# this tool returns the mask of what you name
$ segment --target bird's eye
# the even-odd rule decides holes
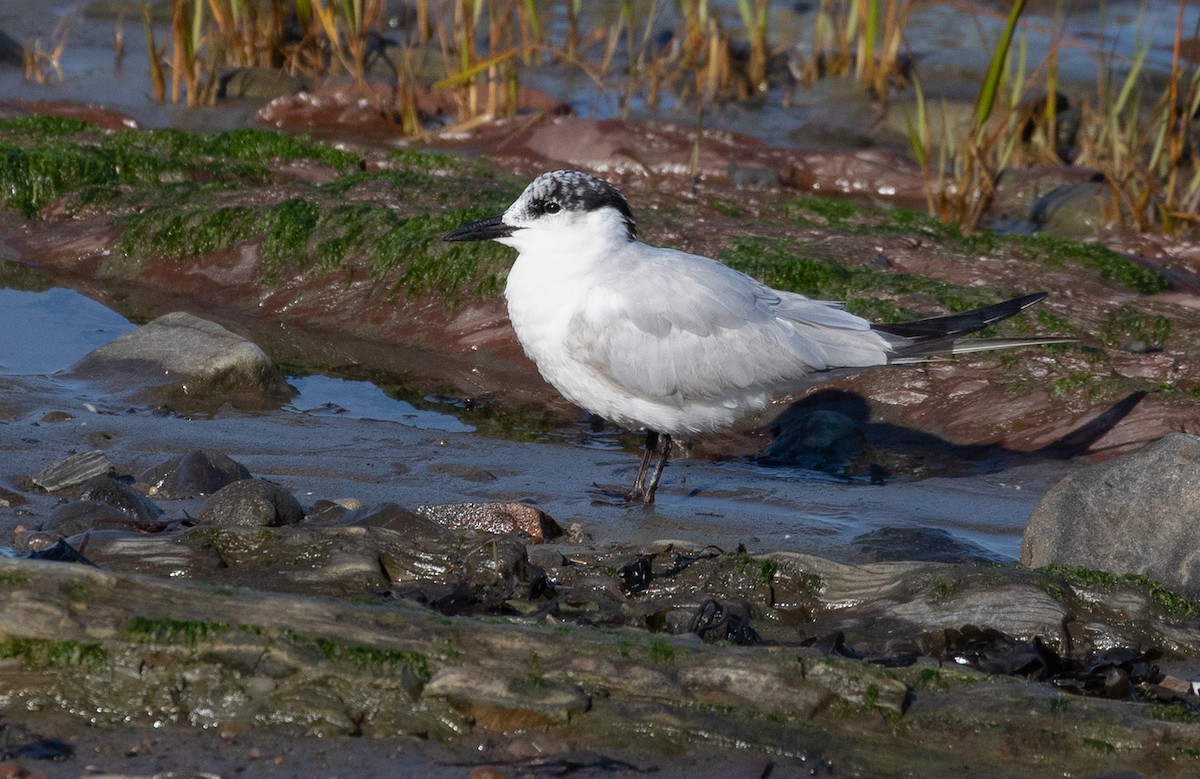
[[[561,206],[559,203],[551,201],[546,203],[544,207],[544,212],[549,214],[553,214],[557,213],[561,210]]]

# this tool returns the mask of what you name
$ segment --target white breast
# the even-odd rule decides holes
[[[641,427],[678,437],[723,428],[751,410],[762,409],[771,398],[767,392],[738,390],[724,397],[690,398],[679,394],[659,396],[613,376],[612,367],[588,362],[571,330],[578,327],[577,317],[589,301],[592,305],[610,289],[597,283],[597,278],[611,278],[614,266],[621,266],[620,247],[595,261],[603,264],[603,271],[583,253],[566,260],[561,254],[531,250],[522,253],[510,272],[505,291],[510,319],[523,349],[538,368],[540,374],[570,402],[615,424],[634,429]],[[650,375],[656,367],[636,362],[643,359],[635,347],[620,356],[635,363],[628,368]],[[637,278],[638,268],[627,268],[631,278]]]

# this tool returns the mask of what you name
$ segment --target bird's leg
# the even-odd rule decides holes
[[[653,455],[658,445],[659,435],[656,431],[647,430],[645,444],[645,448],[639,470],[635,479],[633,487],[626,497],[628,501],[644,501],[646,496],[645,487],[645,481]]]
[[[661,476],[669,457],[672,447],[672,437],[668,434],[663,434],[661,444],[660,454],[648,488],[645,493],[642,499],[644,503],[649,504],[654,502],[654,498]]]

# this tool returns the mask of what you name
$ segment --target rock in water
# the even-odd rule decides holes
[[[1032,514],[1022,542],[1021,562],[1031,568],[1057,564],[1104,570],[1117,574],[1141,573],[1189,595],[1200,596],[1200,535],[1196,525],[1200,510],[1200,437],[1173,432],[1140,453],[1079,469],[1052,488]]]
[[[151,371],[142,381],[151,386],[168,385],[178,394],[192,398],[207,396],[224,397],[231,393],[254,394],[275,398],[289,398],[293,392],[269,357],[255,344],[217,324],[184,312],[174,312],[162,316],[94,350],[75,367],[75,372],[100,373],[111,376],[117,367],[123,375],[137,374],[137,368],[151,366]]]

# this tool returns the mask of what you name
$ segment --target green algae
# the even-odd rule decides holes
[[[1051,395],[1056,398],[1062,398],[1070,396],[1076,390],[1091,386],[1093,375],[1087,372],[1072,372],[1054,379],[1050,384]]]
[[[805,196],[783,200],[778,209],[797,225],[807,227],[818,225],[857,235],[900,235],[921,234],[941,243],[977,254],[987,253],[1005,246],[1013,247],[1024,259],[1054,267],[1069,263],[1097,272],[1101,278],[1114,281],[1136,292],[1152,294],[1170,289],[1170,282],[1161,272],[1100,244],[1054,237],[1049,235],[1015,236],[984,232],[967,235],[956,225],[945,223],[933,217],[906,209],[875,211],[846,199]]]
[[[1140,573],[1129,573],[1118,575],[1105,571],[1075,566],[1051,565],[1046,567],[1045,571],[1060,576],[1073,586],[1102,589],[1112,589],[1122,585],[1128,585],[1141,590],[1167,613],[1173,616],[1183,618],[1200,616],[1200,602],[1181,595],[1160,582]]]
[[[1151,718],[1161,721],[1191,724],[1200,724],[1200,713],[1178,704],[1151,704],[1145,707]]]
[[[0,205],[19,210],[27,217],[34,217],[44,207],[70,193],[77,193],[80,203],[137,201],[139,195],[128,192],[128,187],[161,187],[172,184],[223,186],[266,181],[272,164],[305,159],[343,171],[357,164],[357,156],[308,139],[260,129],[243,129],[211,134],[195,133],[172,129],[104,133],[84,123],[47,117],[25,117],[0,123]]]
[[[36,639],[13,639],[0,642],[0,658],[18,658],[26,669],[57,669],[73,667],[96,668],[102,667],[108,663],[108,652],[99,644],[69,640],[59,641]]]
[[[1141,312],[1129,304],[1124,304],[1109,314],[1097,334],[1102,344],[1108,347],[1120,347],[1135,341],[1141,341],[1148,349],[1159,350],[1164,348],[1171,331],[1171,320],[1161,315],[1153,315]]]
[[[265,230],[262,241],[261,252],[264,267],[272,269],[280,269],[301,255],[306,249],[310,235],[317,227],[320,217],[320,208],[315,202],[302,198],[292,198],[270,207],[263,217],[263,226]]]
[[[452,302],[462,295],[492,295],[500,289],[510,260],[507,250],[495,243],[442,244],[440,236],[459,224],[477,219],[494,210],[481,205],[433,214],[420,213],[407,216],[378,203],[329,197],[350,190],[336,181],[330,188],[314,187],[306,197],[292,197],[277,203],[246,205],[217,205],[229,195],[200,188],[116,220],[123,229],[117,248],[123,256],[137,260],[153,257],[182,261],[230,249],[254,240],[261,243],[260,277],[266,283],[277,283],[281,278],[313,273],[322,274],[363,268],[372,280],[384,283],[389,294],[413,296],[428,291],[442,291]],[[355,187],[381,179],[390,185],[397,179],[394,171],[355,176]]]
[[[1130,258],[1102,245],[1058,238],[1042,234],[1013,238],[1027,258],[1044,263],[1053,267],[1069,262],[1097,272],[1104,279],[1115,281],[1136,292],[1152,294],[1168,290],[1171,285],[1167,278],[1159,271],[1141,264]]]
[[[666,665],[672,665],[676,663],[677,659],[677,648],[670,642],[661,638],[655,638],[649,644],[648,648],[650,660],[655,663]]]
[[[318,637],[312,640],[326,659],[335,662],[347,662],[359,669],[366,669],[399,666],[407,667],[425,682],[431,677],[428,658],[418,652],[380,649],[372,647],[348,645],[328,638]]]
[[[193,648],[203,642],[211,641],[215,636],[228,627],[228,623],[217,621],[177,620],[171,619],[153,619],[139,616],[130,618],[126,623],[123,633],[125,638],[140,643],[155,643],[180,644]]]
[[[813,196],[803,196],[798,198],[788,198],[780,204],[781,212],[799,224],[804,225],[812,224],[812,216],[818,217],[827,224],[842,226],[848,219],[864,214],[864,209],[852,201],[844,198]]]

